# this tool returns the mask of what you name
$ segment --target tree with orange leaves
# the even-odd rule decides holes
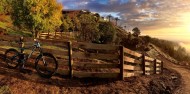
[[[12,17],[13,23],[14,25],[20,28],[22,28],[26,29],[32,33],[34,37],[37,37],[38,33],[44,31],[50,32],[53,31],[60,26],[62,22],[61,23],[61,19],[62,13],[61,12],[63,8],[61,4],[57,3],[56,0],[14,0],[12,4],[12,8],[13,10],[11,14],[11,19]]]

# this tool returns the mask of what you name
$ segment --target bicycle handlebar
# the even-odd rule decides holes
[[[34,46],[38,48],[40,47],[40,44],[37,39],[34,39]]]
[[[34,42],[33,46],[37,47],[38,49],[40,46],[40,44],[37,39],[34,38]],[[24,47],[24,42],[23,44],[24,39],[23,35],[21,38],[20,36],[20,43],[18,44],[21,44],[21,47]]]

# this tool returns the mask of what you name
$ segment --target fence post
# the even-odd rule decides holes
[[[157,66],[157,62],[155,58],[153,62],[154,62],[154,74],[156,74],[157,68],[156,64]]]
[[[68,43],[68,49],[69,63],[69,77],[72,78],[73,76],[73,72],[72,67],[73,63],[72,54],[72,42],[70,40]]]
[[[146,65],[145,67],[145,56],[143,52],[142,57],[142,65],[143,75],[145,75],[146,70],[145,69]]]
[[[163,61],[161,61],[161,75],[163,72]]]
[[[120,67],[120,79],[123,80],[124,80],[124,68],[123,70],[124,62],[124,50],[123,46],[119,46],[120,56],[119,55]]]

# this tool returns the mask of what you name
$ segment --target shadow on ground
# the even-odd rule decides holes
[[[6,78],[8,77],[13,77],[19,79],[33,82],[38,83],[50,85],[53,85],[61,87],[82,87],[95,86],[105,84],[107,84],[118,80],[114,79],[108,79],[92,78],[72,78],[72,80],[70,79],[66,76],[58,75],[58,74],[53,76],[52,78],[43,78],[38,75],[35,69],[30,67],[26,67],[28,71],[29,70],[30,70],[29,72],[25,72],[25,73],[20,72],[18,68],[16,69],[11,69],[6,66],[6,62],[4,62],[3,58],[3,54],[0,54],[0,73],[1,75],[5,75],[7,77],[4,79],[2,79],[0,85],[0,86],[3,85],[7,84],[8,80],[10,80]],[[7,81],[5,81],[6,79]]]

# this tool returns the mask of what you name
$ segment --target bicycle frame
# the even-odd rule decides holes
[[[25,61],[22,63],[25,63],[32,55],[36,50],[37,48],[42,56],[43,55],[42,48],[41,50],[40,43],[35,40],[34,39],[35,42],[32,48],[34,48],[32,50],[27,57],[20,58],[20,59]],[[21,49],[21,53],[19,53],[24,55],[23,51],[27,48],[23,48],[25,47],[23,46],[19,49]],[[43,58],[44,64],[45,62]]]

